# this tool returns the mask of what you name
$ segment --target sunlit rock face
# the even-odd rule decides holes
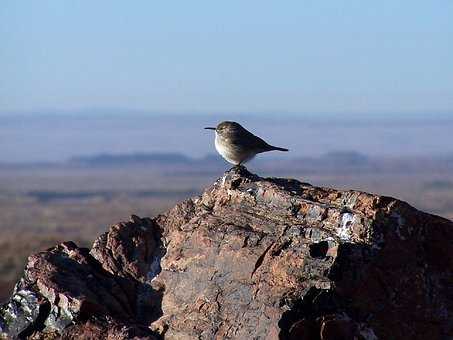
[[[0,309],[0,333],[10,337],[128,339],[331,339],[445,339],[453,333],[453,222],[421,212],[398,200],[361,192],[319,188],[290,179],[261,178],[240,167],[226,173],[200,196],[182,202],[165,214],[153,219],[132,217],[131,221],[114,225],[96,240],[91,250],[77,247],[74,243],[68,242],[30,257],[22,279],[18,282],[11,300]]]

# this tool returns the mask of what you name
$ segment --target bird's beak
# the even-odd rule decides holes
[[[216,128],[214,127],[205,127],[205,129],[212,130],[216,130]]]

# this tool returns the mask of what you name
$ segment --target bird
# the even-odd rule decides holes
[[[207,127],[204,129],[215,130],[215,147],[218,153],[228,162],[236,166],[241,166],[246,162],[250,160],[260,153],[271,151],[289,151],[288,149],[274,146],[269,144],[259,137],[250,132],[238,123],[233,121],[223,121],[215,127]]]

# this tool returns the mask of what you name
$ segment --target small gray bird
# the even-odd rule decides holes
[[[215,130],[215,145],[216,149],[223,158],[230,163],[239,166],[253,158],[256,154],[264,152],[276,150],[281,151],[288,151],[288,149],[272,146],[267,143],[262,139],[256,136],[237,123],[230,121],[225,121],[218,124],[217,127],[207,127],[204,129]]]

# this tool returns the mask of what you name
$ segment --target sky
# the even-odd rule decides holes
[[[453,113],[453,2],[449,0],[373,1],[354,0],[342,1],[152,1],[81,1],[42,0],[38,1],[2,0],[0,6],[0,113],[23,112],[74,112],[80,110],[136,110],[161,113],[207,113],[272,112],[291,113],[422,114]]]

